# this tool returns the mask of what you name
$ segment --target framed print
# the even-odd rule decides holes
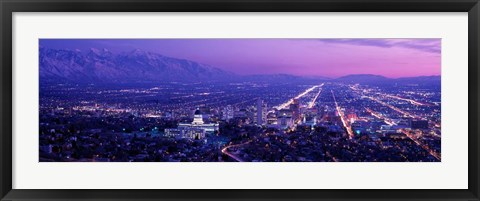
[[[6,1],[1,1],[2,27],[0,134],[1,148],[1,200],[204,200],[208,199],[239,200],[315,199],[320,200],[422,200],[479,200],[478,147],[478,46],[478,0],[455,1],[423,0],[405,2],[348,0],[333,2],[319,0],[307,1],[165,1],[159,0],[135,2],[128,0],[101,1]]]

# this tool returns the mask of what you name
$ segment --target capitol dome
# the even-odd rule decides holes
[[[199,109],[200,108],[197,108],[194,114],[194,119],[192,123],[192,124],[196,124],[199,125],[204,124],[203,120],[203,116]]]

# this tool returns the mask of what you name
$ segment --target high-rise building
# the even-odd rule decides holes
[[[303,117],[302,121],[302,125],[311,126],[315,126],[317,122],[317,118],[316,115],[312,114],[305,114]]]
[[[278,124],[277,124],[280,128],[285,129],[289,127],[292,127],[294,122],[292,116],[293,113],[292,110],[288,109],[281,109],[283,110],[279,110],[278,113],[277,118]]]
[[[256,124],[259,125],[264,125],[266,123],[267,119],[267,106],[265,102],[261,99],[259,99],[257,100],[256,111]]]
[[[290,109],[292,112],[292,117],[294,120],[298,120],[300,117],[300,104],[298,99],[294,99],[292,104],[290,104]]]
[[[266,125],[269,127],[277,127],[278,123],[277,114],[277,112],[273,112],[275,113],[267,113]]]
[[[227,121],[233,118],[234,118],[234,110],[232,106],[231,105],[227,105],[224,109],[223,107],[223,117],[222,115],[223,120]]]

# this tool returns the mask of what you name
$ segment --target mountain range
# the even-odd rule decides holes
[[[383,76],[370,74],[352,74],[354,75],[349,75],[341,77],[334,79],[334,81],[350,83],[374,84],[377,83],[393,83],[410,84],[408,83],[415,84],[440,84],[441,80],[441,76],[422,76],[412,77],[392,78],[388,78]]]
[[[40,68],[40,77],[44,79],[62,79],[75,82],[94,82],[98,81],[115,82],[161,81],[196,80],[194,81],[224,79],[235,75],[233,74],[211,66],[183,59],[168,57],[158,54],[144,51],[137,49],[130,52],[115,54],[106,49],[100,50],[92,48],[89,52],[85,54],[78,50],[63,50],[40,48],[39,58]]]
[[[167,81],[197,82],[198,81],[260,81],[271,82],[275,81],[282,82],[292,82],[304,80],[322,81],[326,80],[353,83],[365,83],[400,82],[404,83],[415,82],[440,82],[440,76],[426,76],[394,79],[385,77],[379,75],[365,74],[348,75],[334,79],[320,76],[299,76],[283,74],[249,75],[245,76],[241,76],[212,66],[188,60],[164,56],[156,53],[148,52],[138,49],[129,52],[125,52],[116,54],[106,49],[101,50],[93,48],[86,52],[75,50],[53,49],[41,47],[39,53],[40,70],[39,71],[41,80],[60,80],[81,83],[101,82],[114,83],[162,82]]]

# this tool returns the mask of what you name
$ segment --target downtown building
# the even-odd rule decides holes
[[[256,108],[256,114],[255,123],[258,125],[265,125],[267,122],[267,105],[262,99],[258,99],[257,101]]]
[[[211,134],[217,132],[219,129],[219,124],[217,123],[205,123],[203,119],[203,114],[199,111],[201,110],[197,109],[194,114],[194,118],[192,122],[190,123],[179,123],[177,128],[173,128],[165,129],[165,136],[168,137],[182,138],[191,139],[202,139],[206,137],[206,134]]]

